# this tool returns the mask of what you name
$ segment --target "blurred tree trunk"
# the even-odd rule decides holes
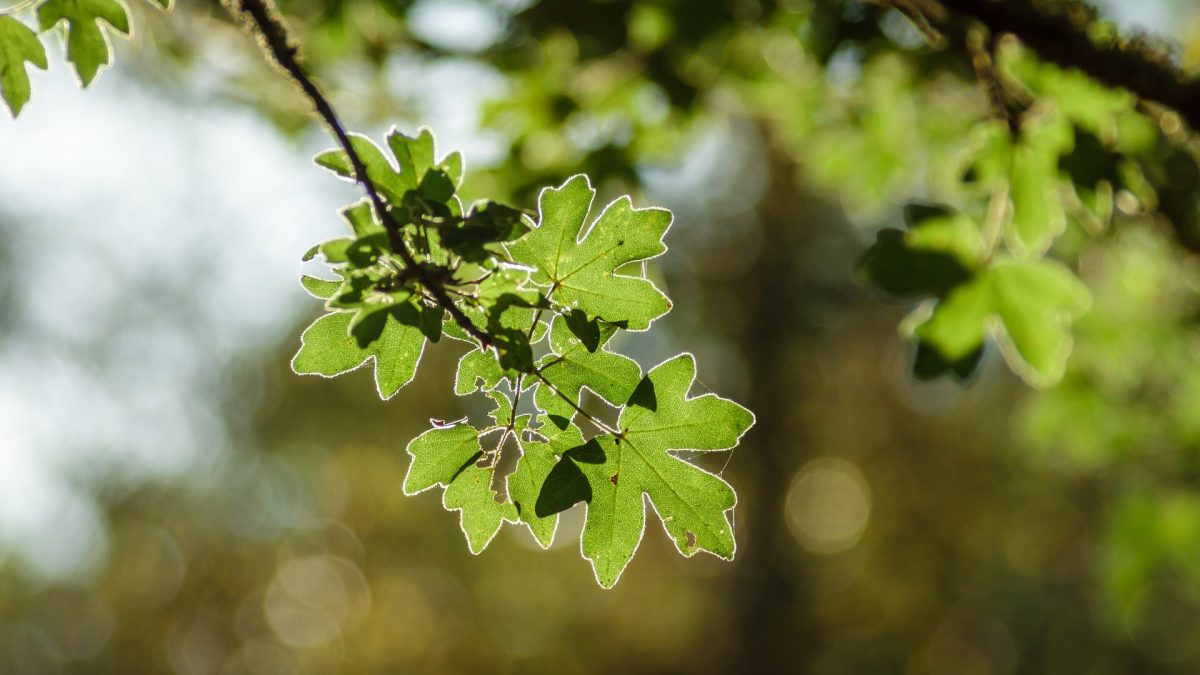
[[[804,585],[804,571],[797,569],[797,549],[785,522],[783,507],[791,477],[807,455],[803,431],[790,423],[810,383],[796,376],[805,371],[794,367],[796,353],[811,351],[803,346],[813,340],[817,329],[799,313],[808,289],[797,269],[797,261],[817,228],[815,222],[801,222],[815,210],[795,206],[816,201],[799,194],[793,161],[771,152],[769,186],[758,209],[762,238],[760,253],[739,284],[748,307],[740,342],[744,347],[752,379],[752,395],[748,403],[758,418],[738,467],[742,483],[738,521],[750,531],[741,540],[730,606],[734,608],[737,628],[735,661],[725,666],[744,672],[780,672],[780,668],[800,668],[809,661],[820,637],[807,609],[812,601]]]

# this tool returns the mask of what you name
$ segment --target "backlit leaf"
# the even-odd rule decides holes
[[[47,60],[44,47],[34,31],[16,19],[10,16],[0,16],[0,92],[14,118],[18,115],[31,95],[31,87],[25,63],[28,63],[43,70],[47,68]]]
[[[626,326],[631,330],[642,330],[670,309],[670,303],[664,294],[640,273],[618,273],[618,269],[629,263],[651,259],[666,251],[662,239],[671,222],[671,212],[658,208],[635,209],[627,196],[608,205],[588,229],[587,220],[595,192],[584,175],[572,177],[560,187],[543,189],[539,199],[539,222],[528,235],[508,245],[514,261],[534,267],[533,282],[550,287],[548,293],[559,306],[581,309],[590,316]]]

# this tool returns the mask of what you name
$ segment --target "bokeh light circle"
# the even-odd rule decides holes
[[[843,552],[853,547],[863,535],[870,519],[871,501],[869,485],[853,463],[839,458],[818,458],[804,465],[793,478],[784,506],[787,524],[793,536],[806,551],[818,554],[831,554]]]

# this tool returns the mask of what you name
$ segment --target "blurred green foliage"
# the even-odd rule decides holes
[[[602,593],[569,548],[539,554],[525,533],[501,534],[482,557],[470,557],[435,497],[403,498],[404,443],[457,402],[445,377],[460,354],[451,347],[431,350],[410,391],[385,405],[373,399],[365,371],[337,384],[293,378],[286,368],[291,338],[233,388],[261,379],[266,395],[230,464],[204,479],[119,490],[93,487],[106,512],[110,546],[99,573],[70,582],[39,583],[13,563],[0,576],[0,672],[434,672],[1191,673],[1200,668],[1200,454],[1200,382],[1196,248],[1200,179],[1196,140],[1177,115],[1044,62],[1009,38],[989,49],[1001,98],[988,97],[963,34],[937,49],[895,9],[847,0],[648,2],[460,2],[498,28],[469,46],[446,40],[430,2],[282,2],[314,69],[355,128],[436,124],[471,91],[433,98],[420,74],[451,66],[501,86],[471,119],[500,149],[467,171],[463,192],[531,205],[536,189],[586,171],[604,196],[643,191],[677,210],[673,262],[654,270],[677,303],[663,326],[695,347],[700,368],[758,412],[759,424],[720,472],[740,488],[737,560],[677,559],[670,538],[653,529],[616,590]],[[145,19],[161,59],[128,60],[130,71],[152,84],[220,64],[214,91],[263,111],[286,133],[300,136],[310,123],[303,100],[261,62],[213,3]],[[951,326],[974,331],[954,350],[929,325],[941,299],[1006,265],[1049,268],[1069,291],[1052,297],[1041,283],[1024,295],[1070,311],[1041,310],[1030,342],[1055,358],[1023,352],[1002,310]],[[1175,7],[1185,57],[1195,63],[1196,10]],[[902,214],[909,201],[944,204],[931,231]],[[861,273],[901,301],[891,308],[857,283],[853,265],[870,249]],[[673,350],[650,342],[630,346],[645,364]],[[955,373],[967,384],[911,381],[905,363],[920,377]],[[1006,358],[1026,378],[1052,387],[1033,392],[1002,364]],[[562,513],[559,528],[582,528],[579,508]],[[1071,358],[1060,352],[1070,315]]]

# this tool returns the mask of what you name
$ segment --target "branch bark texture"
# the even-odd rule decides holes
[[[1078,69],[1106,85],[1123,88],[1143,99],[1158,103],[1174,110],[1195,130],[1200,130],[1200,80],[1185,73],[1172,63],[1168,57],[1142,41],[1098,40],[1089,34],[1088,27],[1094,20],[1094,11],[1080,2],[1051,2],[1032,0],[940,0],[941,6],[951,13],[974,19],[985,25],[994,33],[1008,33],[1014,35],[1043,58],[1060,66]]]

